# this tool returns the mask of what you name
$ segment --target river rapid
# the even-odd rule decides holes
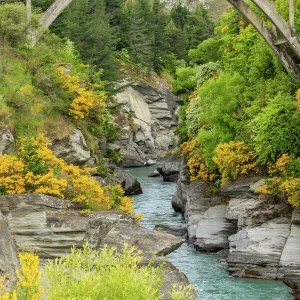
[[[181,271],[185,273],[189,280],[195,287],[200,299],[203,300],[289,300],[294,298],[290,294],[290,289],[280,281],[236,278],[231,276],[226,270],[226,266],[218,263],[218,256],[215,254],[198,253],[193,247],[184,244],[177,250],[169,255],[169,260]],[[162,181],[161,177],[151,178],[147,176],[156,168],[152,167],[136,168],[126,170],[136,177],[141,184],[144,194],[135,196],[134,206],[137,213],[142,213],[146,216],[141,222],[141,226],[152,229],[157,225],[165,225],[173,227],[184,226],[185,222],[181,214],[174,211],[171,205],[171,200],[176,191],[176,184]]]

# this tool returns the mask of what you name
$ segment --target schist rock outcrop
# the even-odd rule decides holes
[[[118,83],[119,92],[115,94],[114,99],[116,100],[127,120],[127,123],[123,125],[123,131],[120,138],[112,147],[116,148],[118,144],[122,157],[122,162],[124,167],[136,167],[140,166],[151,165],[155,163],[157,159],[163,157],[167,151],[172,150],[176,144],[176,137],[174,133],[177,123],[175,114],[178,103],[178,98],[172,94],[168,88],[154,85],[140,79],[133,82],[126,81]]]
[[[118,250],[126,243],[134,246],[143,251],[144,261],[149,262],[154,252],[158,257],[156,264],[163,259],[158,258],[177,249],[183,241],[173,235],[143,228],[134,224],[132,218],[128,215],[123,213],[110,211],[106,212],[93,212],[87,216],[81,215],[75,205],[69,201],[45,195],[32,194],[30,195],[18,195],[0,196],[0,273],[8,274],[8,278],[11,282],[15,281],[15,269],[19,267],[17,254],[21,251],[34,251],[40,256],[42,266],[48,260],[68,254],[72,246],[81,247],[86,242],[95,249],[100,249],[104,244],[116,246]],[[185,275],[180,272],[170,263],[166,263],[165,283],[162,288],[163,299],[168,299],[172,284],[188,285],[188,281]]]
[[[181,158],[179,170],[177,174],[178,180],[178,186],[177,191],[173,198],[172,203],[174,209],[183,213],[187,223],[188,241],[193,244],[198,251],[220,252],[223,261],[227,262],[229,272],[235,276],[268,279],[280,279],[293,288],[295,298],[299,300],[300,280],[300,214],[298,210],[294,209],[285,201],[266,198],[257,193],[257,189],[263,186],[266,181],[256,176],[241,178],[234,182],[224,185],[220,191],[213,192],[206,183],[200,181],[190,182],[185,158]]]

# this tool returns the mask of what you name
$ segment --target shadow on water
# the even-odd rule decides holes
[[[178,269],[186,274],[190,282],[194,285],[201,300],[289,300],[294,298],[289,293],[290,289],[280,281],[249,279],[236,278],[229,275],[225,266],[218,263],[218,256],[213,254],[206,254],[197,252],[193,247],[184,244],[177,250],[169,255],[169,259]],[[134,206],[136,211],[145,215],[145,217],[141,222],[141,226],[152,229],[157,225],[177,226],[185,223],[181,214],[173,211],[171,204],[172,197],[176,191],[176,183],[163,182],[161,177],[151,178],[147,176],[156,168],[152,167],[144,167],[138,168],[126,169],[138,179],[142,186],[144,194],[135,196]]]

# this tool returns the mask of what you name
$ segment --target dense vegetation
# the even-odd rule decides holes
[[[153,70],[159,74],[164,70],[171,72],[175,70],[178,60],[188,60],[188,49],[195,47],[201,42],[213,34],[213,24],[207,12],[200,3],[192,12],[180,4],[170,10],[166,8],[166,3],[159,0],[96,0],[92,1],[78,0],[72,2],[50,29],[61,37],[66,37],[73,41],[84,61],[103,69],[103,79],[116,79],[116,59],[132,64],[139,70],[148,75]],[[33,3],[39,4],[39,0]]]
[[[177,77],[173,87],[175,93],[181,94],[184,99],[184,105],[180,111],[181,119],[180,137],[182,143],[182,154],[188,154],[192,179],[200,179],[209,181],[217,185],[223,184],[244,174],[262,172],[269,166],[270,175],[276,173],[276,177],[263,190],[268,193],[283,194],[287,195],[289,202],[296,206],[300,206],[298,194],[300,194],[299,175],[300,138],[299,131],[300,121],[299,108],[300,82],[294,79],[292,75],[286,74],[276,57],[255,30],[252,25],[247,23],[234,9],[229,9],[223,16],[215,31],[215,37],[205,40],[188,53],[190,59],[188,67],[178,68],[176,72]],[[279,12],[286,17],[287,1],[276,1]],[[300,11],[296,10],[296,31],[300,32]],[[281,165],[281,172],[273,172],[274,165]]]
[[[154,267],[153,261],[146,264],[142,264],[142,252],[125,244],[123,249],[118,250],[114,247],[105,246],[102,250],[94,250],[86,244],[81,249],[72,248],[71,254],[59,259],[48,262],[45,267],[45,272],[48,279],[45,289],[40,287],[42,274],[39,268],[39,257],[33,254],[24,252],[19,254],[21,269],[17,271],[17,288],[0,296],[0,300],[37,300],[46,295],[46,299],[102,299],[113,300],[117,299],[146,300],[156,300],[161,299],[160,291],[163,281],[163,277],[165,273],[165,266],[163,262],[160,266]],[[193,299],[192,286],[177,286],[173,285],[170,295],[172,300],[189,300]],[[3,275],[0,279],[0,291],[4,289],[3,282],[7,279]]]

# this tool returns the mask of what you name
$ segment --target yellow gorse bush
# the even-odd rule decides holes
[[[189,157],[187,164],[189,168],[190,173],[191,177],[190,176],[191,181],[194,181],[200,179],[206,181],[212,181],[217,178],[217,173],[209,168],[206,164],[202,156],[202,148],[200,144],[198,143],[197,139],[190,136],[188,141],[182,144],[181,147],[181,155],[188,155]]]
[[[298,172],[299,172],[300,160],[299,158],[293,160],[288,154],[284,154],[273,164],[268,165],[269,174],[272,176],[258,192],[264,195],[278,195],[276,194],[286,195],[287,201],[291,204],[296,207],[300,207],[300,180]]]
[[[226,183],[231,180],[236,180],[238,176],[247,174],[251,171],[257,171],[257,165],[255,161],[254,162],[255,152],[249,149],[250,148],[242,142],[238,142],[230,141],[231,142],[218,145],[215,151],[216,151],[217,156],[212,159],[217,165],[221,173],[222,177],[222,185]]]
[[[21,267],[21,271],[17,270],[16,273],[18,279],[17,288],[17,298],[27,300],[36,300],[40,298],[44,291],[43,289],[39,288],[41,281],[41,276],[42,274],[39,270],[39,257],[31,253],[24,252],[19,254],[20,263]]]
[[[42,274],[39,269],[39,260],[38,256],[31,253],[24,253],[19,254],[20,263],[21,269],[16,271],[17,279],[17,285],[15,289],[11,292],[7,292],[0,296],[0,300],[36,300],[40,299],[44,291],[43,289],[39,287],[41,282],[41,278]],[[7,276],[2,276],[0,279],[0,292],[4,289],[4,285],[2,284],[5,280]]]
[[[300,89],[298,89],[296,93],[296,101],[297,99],[296,106],[297,110],[299,110],[300,108]]]
[[[103,92],[96,94],[92,91],[85,88],[80,84],[79,76],[73,76],[65,72],[64,67],[58,67],[57,71],[59,75],[60,82],[63,87],[74,96],[74,98],[70,106],[69,113],[76,119],[82,119],[89,115],[89,114],[92,109],[96,110],[100,110],[105,109],[106,106],[104,101],[106,97],[105,93]]]
[[[21,138],[18,143],[19,144],[17,156],[5,155],[0,158],[0,194],[9,194],[38,193],[51,195],[72,200],[84,208],[88,208],[96,210],[106,210],[115,209],[124,212],[129,212],[134,215],[132,208],[132,199],[128,197],[124,197],[124,192],[120,185],[103,187],[89,175],[96,170],[92,168],[80,168],[76,166],[68,164],[63,160],[56,157],[48,147],[48,141],[42,134],[37,137],[28,139]]]

